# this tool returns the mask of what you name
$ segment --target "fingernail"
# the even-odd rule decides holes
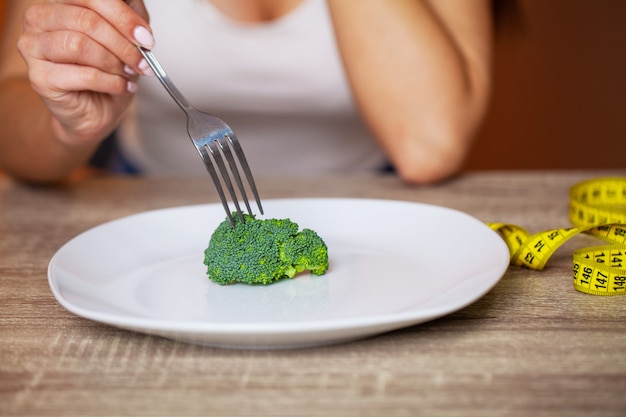
[[[147,49],[152,49],[154,45],[154,39],[152,35],[144,26],[139,26],[134,29],[133,35],[136,41],[142,46]]]
[[[153,71],[146,60],[144,59],[142,59],[138,65],[138,67],[142,72],[144,75],[149,76],[153,76],[155,75]]]
[[[130,93],[134,93],[137,91],[138,87],[136,83],[131,81],[128,81],[127,84],[127,91]]]
[[[124,72],[129,75],[137,75],[136,71],[133,70],[133,68],[127,65],[124,65]]]

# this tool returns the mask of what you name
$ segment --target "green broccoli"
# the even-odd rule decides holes
[[[205,252],[204,263],[207,267],[207,273],[210,279],[221,285],[226,285],[238,282],[249,284],[269,284],[284,278],[293,278],[296,274],[307,270],[316,275],[323,275],[329,267],[327,245],[313,230],[307,229],[299,230],[299,225],[288,219],[257,219],[253,216],[245,214],[243,223],[238,215],[233,214],[234,227],[227,218],[215,229]]]

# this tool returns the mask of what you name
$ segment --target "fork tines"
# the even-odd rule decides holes
[[[242,148],[235,134],[231,131],[224,132],[223,136],[209,139],[204,145],[198,148],[199,151],[216,189],[221,200],[230,222],[234,225],[234,221],[225,195],[224,188],[226,188],[235,206],[237,213],[242,221],[244,221],[243,213],[238,202],[240,196],[243,201],[249,214],[253,215],[245,187],[239,172],[241,167],[261,214],[263,214],[263,210],[258,192],[253,177]],[[235,190],[232,179],[236,182],[239,193],[239,197]],[[220,175],[218,175],[215,166],[217,166]]]
[[[235,180],[241,197],[244,201],[249,214],[253,215],[241,177],[239,173],[239,167],[243,170],[249,186],[254,196],[261,214],[264,214],[253,177],[243,151],[238,140],[230,127],[220,119],[210,114],[199,111],[192,106],[174,84],[169,77],[152,52],[142,47],[138,47],[139,51],[146,60],[165,89],[187,116],[187,133],[198,151],[219,195],[230,222],[234,227],[234,221],[224,191],[226,186],[240,218],[244,222],[244,217],[238,202],[239,198],[232,184],[231,177]],[[216,165],[220,174],[215,170]],[[226,158],[227,165],[223,162]]]

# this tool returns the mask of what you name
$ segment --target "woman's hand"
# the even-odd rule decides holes
[[[43,183],[56,182],[67,178],[74,170],[87,162],[101,141],[115,129],[130,104],[137,77],[146,67],[136,45],[151,47],[153,42],[148,23],[148,16],[142,0],[8,0],[6,8],[5,28],[0,47],[0,168],[16,179]]]
[[[122,115],[129,105],[132,94],[136,89],[136,76],[146,69],[135,44],[151,48],[154,42],[148,26],[148,17],[142,0],[131,1],[127,3],[121,0],[63,0],[59,1],[48,1],[28,7],[24,15],[24,31],[18,42],[18,49],[28,67],[28,78],[33,89],[42,99],[52,116],[52,129],[58,140],[68,145],[80,145],[100,141],[116,128]]]

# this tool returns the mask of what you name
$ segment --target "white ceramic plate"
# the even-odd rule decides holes
[[[221,204],[200,205],[150,211],[106,223],[77,236],[60,248],[50,261],[48,274],[51,291],[61,305],[78,316],[118,327],[204,345],[240,348],[283,348],[313,346],[354,340],[431,320],[461,309],[480,298],[495,285],[507,269],[510,253],[501,238],[478,220],[459,211],[430,205],[398,201],[355,199],[284,199],[264,201],[265,217],[290,218],[301,226],[316,230],[329,246],[330,269],[324,276],[313,276],[307,273],[267,286],[220,286],[207,279],[203,262],[204,251],[213,231],[225,217]]]

